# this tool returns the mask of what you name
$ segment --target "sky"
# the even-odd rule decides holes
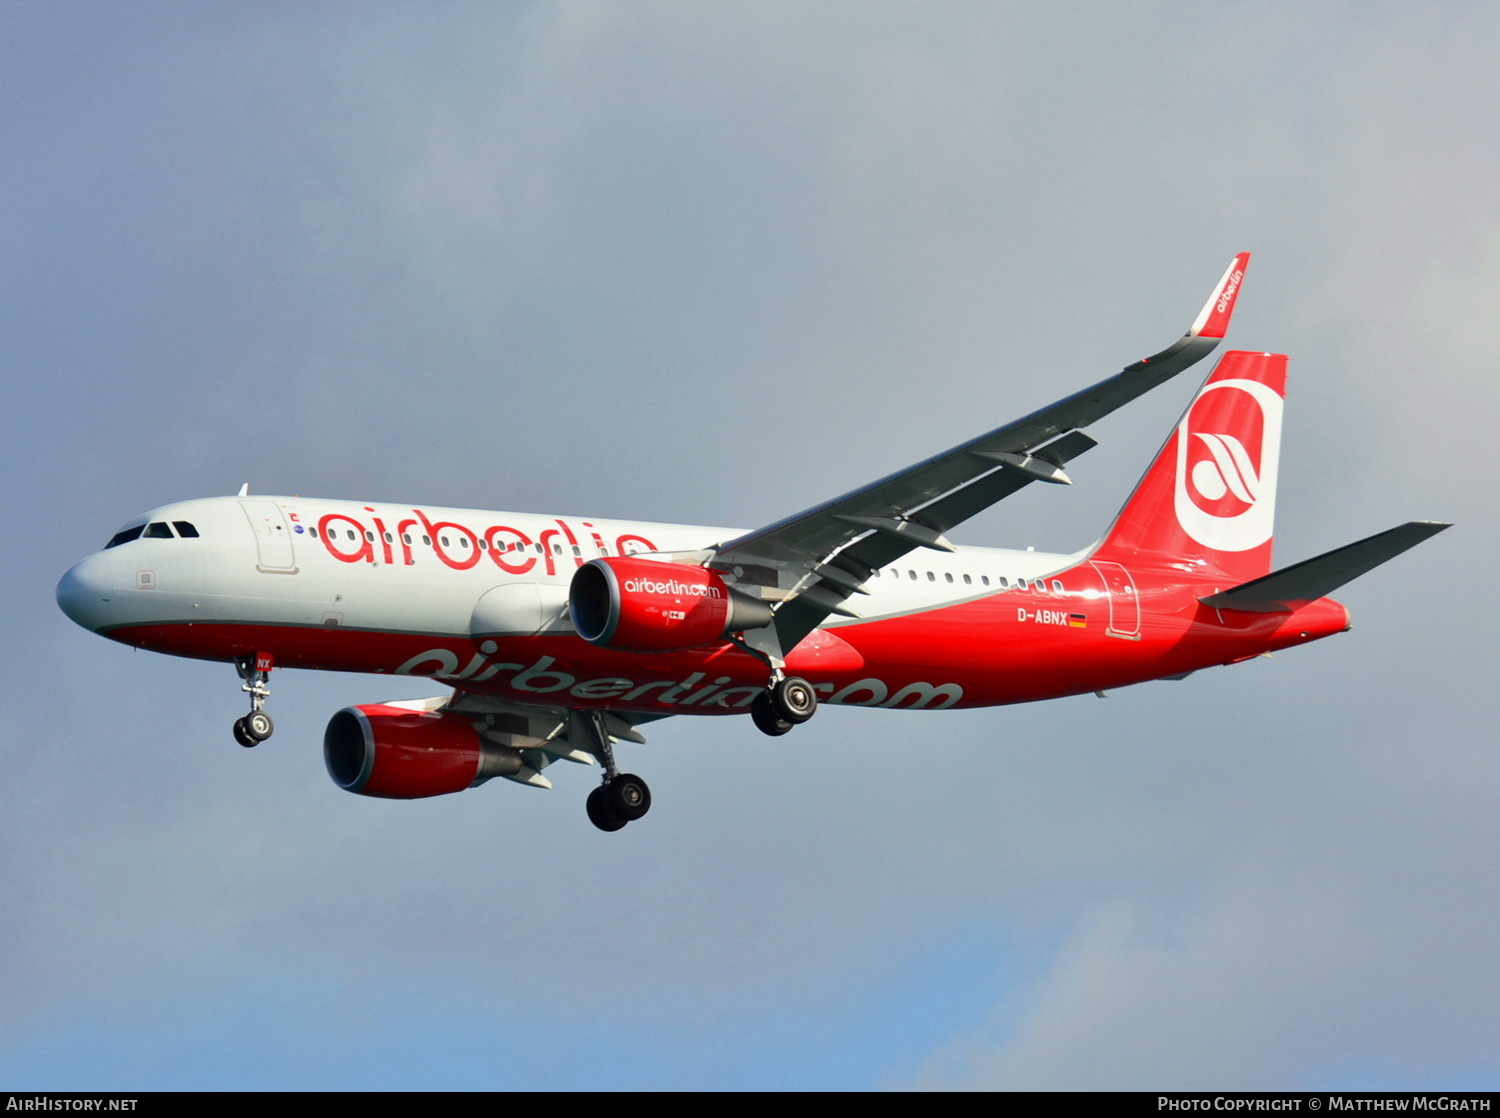
[[[6,524],[0,716],[0,1088],[31,1090],[308,1089],[1495,1089],[1500,1086],[1500,830],[1491,562],[1500,536],[1491,490],[1500,286],[1498,8],[1482,3],[960,3],[50,4],[23,0],[0,8],[0,463]],[[1092,697],[966,713],[828,709],[789,736],[770,740],[741,719],[669,719],[621,756],[655,794],[649,818],[609,836],[584,819],[589,772],[567,766],[547,793],[500,782],[454,796],[400,804],[347,795],[328,781],[319,749],[326,718],[343,705],[436,693],[418,680],[277,672],[272,741],[246,752],[229,735],[244,699],[228,666],[137,653],[78,629],[55,608],[56,579],[133,515],[172,500],[251,491],[754,527],[841,493],[1086,386],[1176,338],[1239,250],[1254,252],[1228,346],[1291,354],[1276,556],[1288,564],[1414,518],[1456,527],[1343,589],[1354,631],[1274,658]],[[1100,423],[1070,488],[1034,486],[951,534],[958,543],[1071,551],[1097,538],[1193,393],[1190,374]]]

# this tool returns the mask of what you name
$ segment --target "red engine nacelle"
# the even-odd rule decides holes
[[[325,732],[325,763],[334,782],[346,790],[368,796],[401,799],[421,798],[457,792],[484,782],[491,777],[516,773],[524,764],[519,750],[484,742],[467,719],[394,704],[375,704],[342,709],[332,717]]]
[[[593,559],[574,572],[569,595],[569,609],[574,626],[582,638],[600,646],[647,651],[668,651],[698,647],[723,640],[729,633],[767,626],[773,619],[769,604],[729,587],[717,572],[704,567],[634,558],[621,557]]]

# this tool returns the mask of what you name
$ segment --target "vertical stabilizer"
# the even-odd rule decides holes
[[[1185,562],[1244,582],[1271,570],[1275,501],[1287,356],[1237,351],[1226,354],[1216,366],[1097,549],[1095,557],[1133,566],[1180,566]]]

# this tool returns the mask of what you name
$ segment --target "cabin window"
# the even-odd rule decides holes
[[[972,585],[972,578],[970,574],[965,573],[962,577],[965,585]]]
[[[990,579],[988,575],[981,575],[981,581],[984,586],[990,586]],[[1001,579],[1001,583],[1003,584],[1005,580]]]
[[[481,537],[477,541],[477,547],[481,550],[488,550],[488,546],[487,541]]]
[[[1052,580],[1052,587],[1054,592],[1060,594],[1064,593],[1064,589],[1060,580]]]
[[[196,528],[192,523],[184,521],[171,522],[181,538],[199,538],[199,533]]]
[[[309,526],[307,530],[310,538],[317,539],[318,537],[318,531],[316,527]]]
[[[1000,588],[1005,589],[1009,589],[1009,584],[1008,579],[1004,576],[999,576],[997,581]],[[988,579],[986,579],[986,584],[988,584]]]
[[[951,584],[955,581],[952,573],[945,572],[945,578],[946,582]]]
[[[430,546],[432,541],[428,535],[424,534],[420,537],[424,546]]]
[[[374,535],[372,531],[367,529],[364,533],[365,538],[367,542],[374,542]]]
[[[915,581],[918,577],[917,572],[913,569],[909,569],[908,573],[909,579]]]
[[[403,544],[409,545],[413,542],[410,533],[403,533],[401,537]]]
[[[386,543],[394,543],[393,533],[387,531],[383,533],[383,538]]]

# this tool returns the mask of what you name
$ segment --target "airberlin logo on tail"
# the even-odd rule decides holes
[[[1192,432],[1193,436],[1201,441],[1212,459],[1199,459],[1192,467],[1191,482],[1197,493],[1210,501],[1221,500],[1228,493],[1247,505],[1255,503],[1260,485],[1260,480],[1245,448],[1237,437],[1226,434],[1221,435]]]
[[[1265,544],[1272,537],[1283,402],[1275,390],[1255,380],[1230,379],[1207,384],[1178,428],[1174,506],[1178,521],[1189,537],[1205,547],[1224,552],[1243,552]]]

